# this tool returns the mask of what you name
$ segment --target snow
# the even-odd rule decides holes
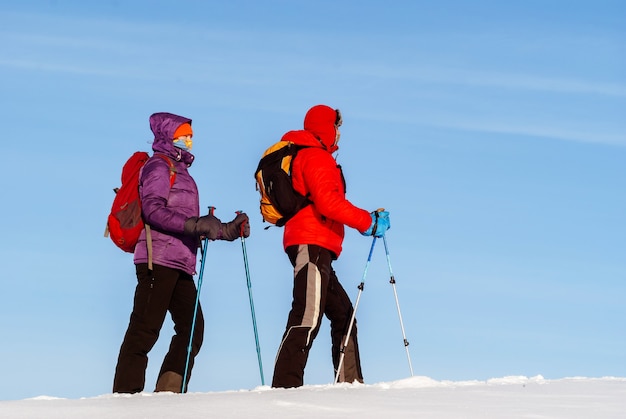
[[[0,417],[8,419],[27,418],[67,419],[132,418],[241,418],[262,417],[275,419],[294,418],[473,418],[626,418],[626,378],[613,377],[593,378],[578,377],[548,380],[540,376],[531,377],[517,376],[490,379],[486,381],[439,381],[426,377],[417,376],[397,381],[368,384],[309,385],[295,389],[273,389],[265,385],[251,390],[181,394],[145,392],[133,395],[108,394],[93,398],[67,399],[45,396],[15,401],[0,401]]]

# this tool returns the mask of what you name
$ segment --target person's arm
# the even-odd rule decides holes
[[[370,227],[371,217],[369,212],[354,205],[346,199],[340,172],[332,155],[322,149],[307,149],[300,152],[308,152],[307,158],[301,160],[301,167],[305,186],[316,209],[324,216],[362,232],[366,231]]]
[[[154,158],[149,160],[143,168],[140,184],[140,194],[142,205],[142,212],[145,222],[151,226],[161,231],[182,234],[184,231],[184,226],[187,216],[176,211],[167,206],[168,198],[171,189],[170,182],[170,168],[166,161],[160,158]]]

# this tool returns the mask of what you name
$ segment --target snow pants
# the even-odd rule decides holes
[[[332,358],[336,375],[339,362],[341,348],[345,340],[353,310],[352,304],[331,266],[333,255],[329,250],[315,245],[289,246],[286,251],[294,268],[293,300],[286,327],[276,358],[272,386],[285,388],[302,386],[305,368],[309,352],[321,325],[322,315],[326,315],[330,322],[332,346]],[[345,350],[344,361],[339,376],[339,382],[363,382],[359,356],[356,327],[355,321],[348,345]]]
[[[173,321],[175,334],[172,338],[169,348],[161,367],[155,391],[163,391],[182,392],[182,378],[184,374],[197,291],[192,276],[181,271],[154,264],[152,272],[146,264],[137,264],[136,269],[138,281],[134,297],[134,304],[129,323],[119,354],[115,374],[113,388],[113,393],[136,393],[144,390],[145,376],[148,360],[147,355],[157,341],[168,310]],[[194,359],[203,343],[204,323],[201,307],[198,307],[188,373],[187,382],[191,373]]]

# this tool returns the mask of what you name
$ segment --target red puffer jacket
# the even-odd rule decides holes
[[[293,162],[292,171],[292,180],[294,188],[303,195],[307,195],[313,204],[306,207],[286,223],[284,232],[283,243],[285,250],[288,246],[304,244],[315,244],[330,250],[338,257],[341,253],[344,234],[344,224],[361,232],[367,230],[372,222],[370,213],[351,204],[345,197],[345,190],[340,169],[331,154],[337,149],[335,142],[335,126],[336,110],[324,105],[317,105],[307,112],[304,125],[305,130],[287,132],[281,140],[308,147],[300,150]]]

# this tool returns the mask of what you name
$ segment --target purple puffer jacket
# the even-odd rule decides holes
[[[199,199],[197,185],[186,169],[194,162],[194,157],[191,153],[174,147],[172,138],[176,129],[183,123],[191,123],[190,119],[168,113],[155,113],[150,118],[150,126],[155,138],[152,147],[155,155],[151,157],[142,169],[139,188],[144,220],[151,228],[153,263],[183,271],[191,275],[195,274],[198,239],[183,235],[185,221],[190,217],[199,217]],[[144,229],[135,248],[134,259],[135,264],[148,263],[146,236]],[[171,160],[177,172],[174,185],[170,188],[170,168],[167,161],[155,154],[163,154]]]

